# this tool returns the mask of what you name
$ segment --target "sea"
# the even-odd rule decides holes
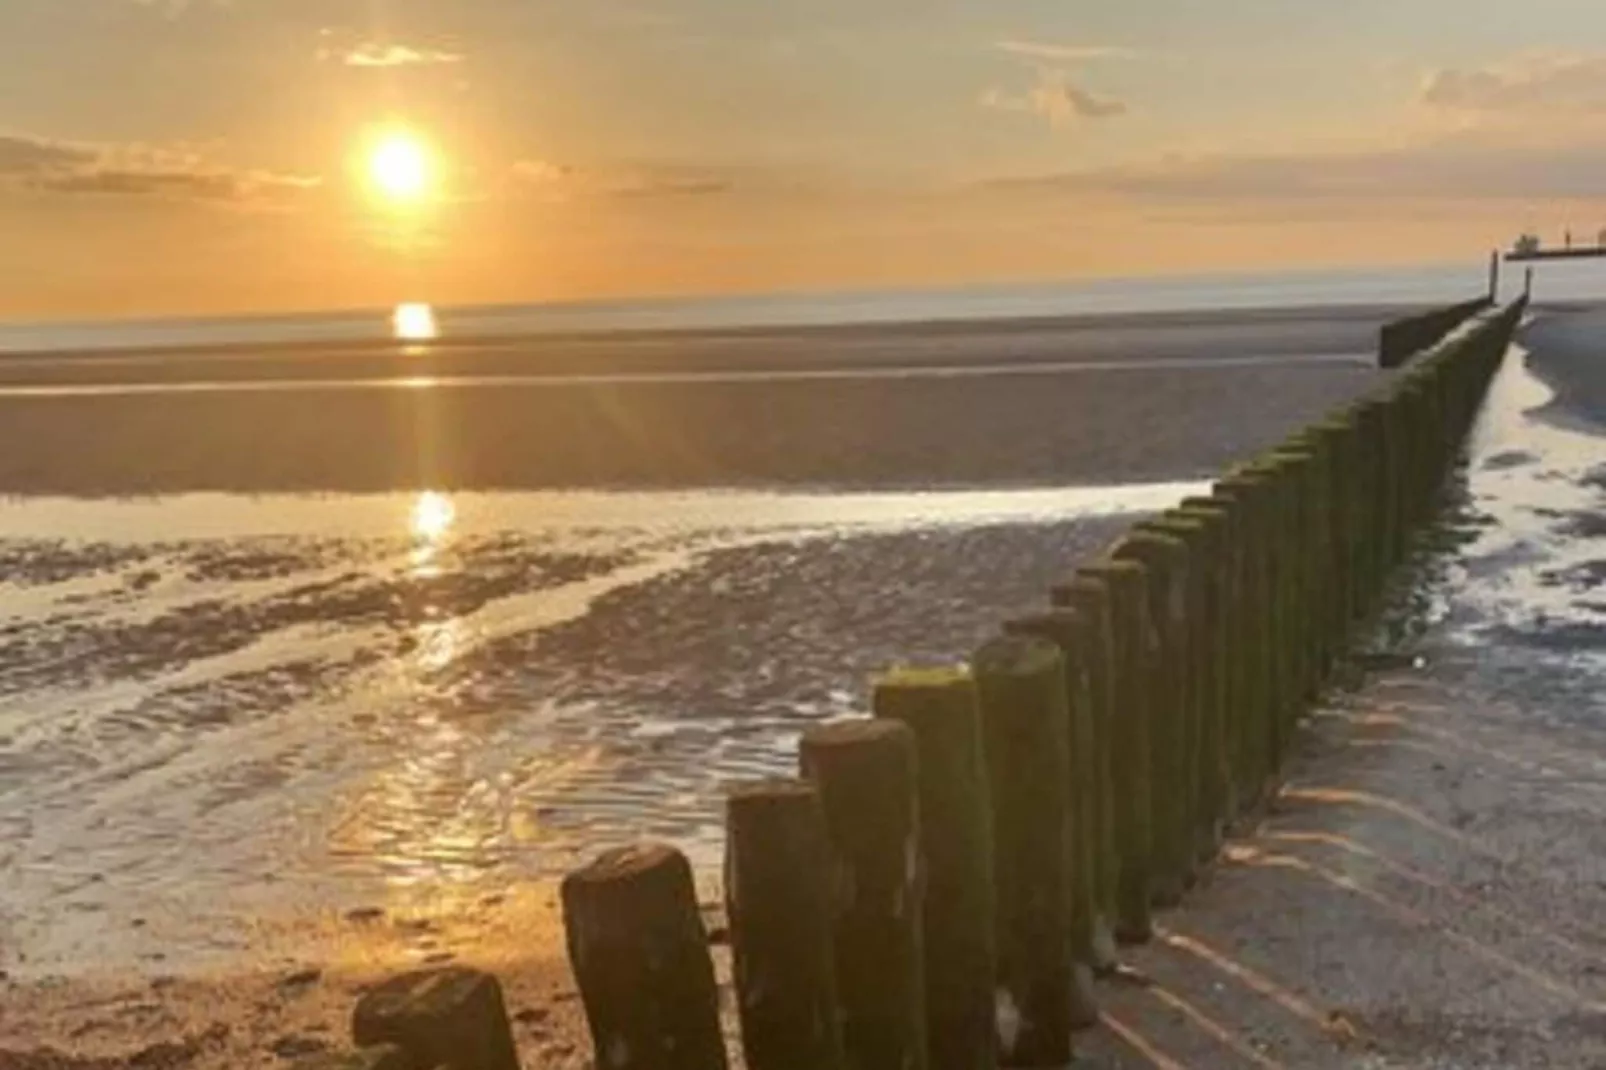
[[[374,309],[267,316],[144,319],[103,322],[0,322],[0,352],[308,344],[522,337],[542,334],[875,324],[1337,306],[1429,305],[1463,299],[1487,289],[1487,265],[1471,261],[1461,264],[1082,280],[963,287],[582,301],[493,306],[436,307],[425,294],[401,295],[394,306]],[[1586,301],[1606,294],[1606,267],[1586,262],[1544,264],[1539,270],[1537,296],[1544,301]],[[1521,287],[1516,268],[1506,267],[1502,293],[1509,298]]]

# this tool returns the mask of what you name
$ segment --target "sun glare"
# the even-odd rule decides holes
[[[426,491],[418,496],[413,505],[410,518],[410,527],[415,540],[430,544],[439,543],[451,529],[456,517],[456,509],[451,499],[439,491]]]
[[[437,340],[439,336],[438,326],[433,308],[427,303],[404,303],[395,308],[392,315],[392,331],[396,340],[406,342],[425,342]]]
[[[392,130],[382,135],[371,148],[367,162],[368,176],[376,192],[386,201],[400,205],[414,204],[424,199],[432,189],[436,176],[435,162],[429,146],[415,134],[404,130]]]

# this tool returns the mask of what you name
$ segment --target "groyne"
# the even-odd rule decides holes
[[[1097,977],[1119,970],[1119,947],[1152,939],[1156,914],[1182,902],[1239,823],[1275,792],[1299,724],[1360,632],[1372,622],[1417,533],[1429,523],[1526,304],[1469,309],[1424,349],[1410,350],[1363,396],[1218,477],[1210,492],[1133,526],[1097,559],[1075,566],[1036,612],[1005,622],[964,667],[898,668],[876,681],[871,716],[818,727],[802,739],[797,777],[733,785],[729,799],[725,891],[745,1063],[752,1070],[975,1070],[976,1066],[1059,1067],[1072,1060],[1076,1032],[1099,1026]],[[647,844],[606,853],[563,882],[569,956],[596,1046],[596,1065],[607,1070],[718,1070],[727,1064],[712,962],[687,859],[669,845]],[[356,1015],[366,1066],[434,1066],[448,1037],[462,1068],[510,1067],[506,1013],[492,977],[454,967],[402,976],[365,998]]]

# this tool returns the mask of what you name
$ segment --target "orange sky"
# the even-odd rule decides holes
[[[1354,0],[1341,11],[1255,0],[1206,7],[1173,0],[1137,0],[1113,10],[1040,1],[785,0],[765,6],[706,0],[575,5],[546,0],[104,0],[79,4],[16,0],[0,9],[0,317],[58,318],[515,301],[1466,260],[1528,228],[1593,230],[1606,219],[1606,12],[1573,0],[1540,0],[1472,20],[1451,0]],[[418,198],[381,197],[368,170],[376,131],[401,124],[429,154],[431,178]]]

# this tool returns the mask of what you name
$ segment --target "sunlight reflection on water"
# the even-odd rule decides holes
[[[439,325],[433,307],[425,303],[405,303],[397,306],[392,313],[392,331],[394,339],[404,342],[430,342],[440,339]]]

